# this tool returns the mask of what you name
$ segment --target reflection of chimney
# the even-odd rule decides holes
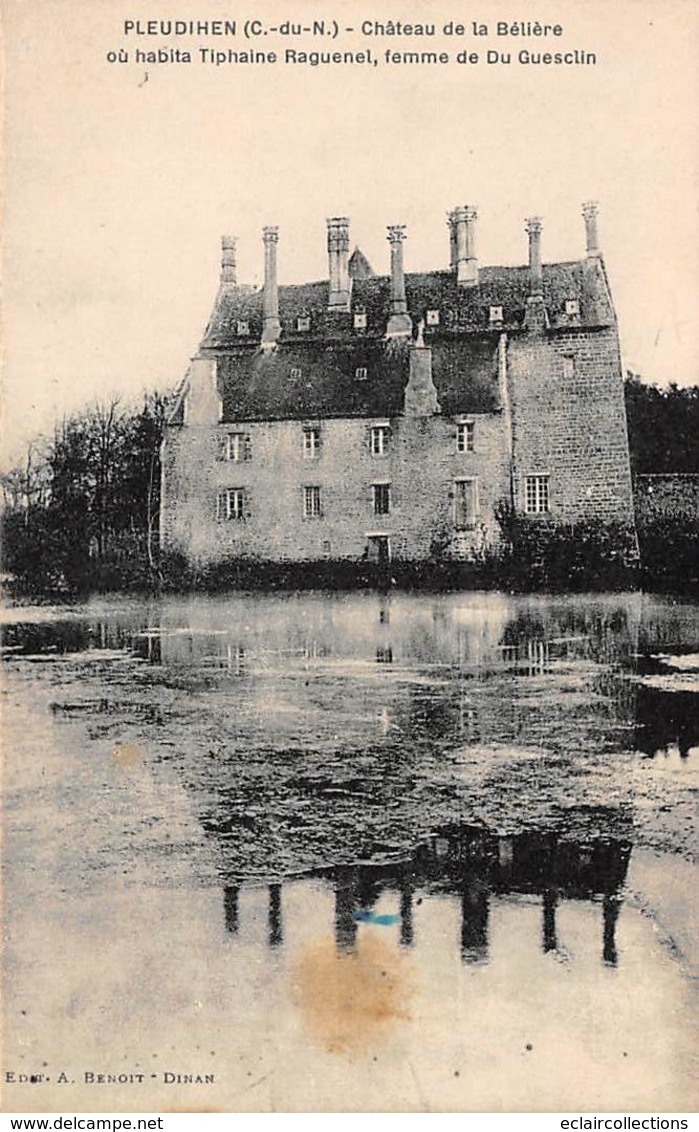
[[[473,286],[478,284],[478,264],[475,253],[475,222],[477,218],[477,212],[475,208],[470,206],[459,206],[453,210],[450,216],[453,240],[455,244],[455,264],[457,283],[464,286]]]
[[[279,337],[281,329],[279,317],[277,270],[277,258],[278,228],[268,226],[263,229],[263,238],[265,255],[264,310],[262,340],[263,345],[273,345]]]
[[[540,217],[531,217],[526,222],[526,228],[529,238],[529,294],[525,315],[525,326],[532,331],[540,331],[548,327],[549,321],[543,298],[543,275],[541,255],[541,236],[542,226]]]
[[[339,311],[350,311],[350,285],[348,261],[349,247],[349,219],[345,217],[335,217],[327,219],[327,242],[329,262],[329,292],[328,309]]]
[[[554,889],[545,889],[543,895],[542,949],[546,953],[555,951],[557,946],[556,927],[556,915],[557,895]]]
[[[413,893],[413,884],[411,872],[407,868],[401,879],[400,922],[400,944],[405,947],[411,947],[414,942],[414,933],[412,907]]]
[[[388,239],[390,244],[391,266],[390,315],[387,326],[387,337],[410,336],[412,329],[412,321],[407,310],[403,256],[403,242],[405,238],[405,225],[393,225],[388,227]]]
[[[353,951],[356,943],[357,923],[354,917],[355,903],[356,876],[354,870],[339,868],[336,873],[335,882],[335,931],[336,947],[339,952]]]
[[[221,241],[222,248],[221,257],[221,272],[220,281],[222,285],[226,285],[234,287],[237,285],[236,238],[231,236],[222,236]]]
[[[598,204],[594,201],[589,201],[584,203],[582,207],[586,233],[586,253],[588,257],[601,255],[599,247],[597,218],[598,216]]]
[[[268,941],[271,948],[277,947],[283,943],[283,925],[282,916],[281,893],[282,889],[280,884],[269,884],[269,891],[268,920]]]
[[[476,963],[485,961],[488,957],[489,894],[485,884],[475,877],[466,882],[462,895],[461,956],[464,963]]]
[[[603,940],[603,959],[606,965],[617,966],[617,953],[615,937],[616,924],[620,913],[621,901],[618,896],[605,894],[603,901],[603,915],[604,919]]]
[[[239,924],[239,910],[238,906],[239,890],[237,886],[224,888],[224,913],[226,930],[231,933],[237,933]]]
[[[512,837],[500,837],[498,840],[498,862],[500,874],[503,882],[509,886],[513,866],[514,852],[514,841]]]

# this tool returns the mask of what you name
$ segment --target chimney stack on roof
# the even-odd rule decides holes
[[[350,283],[348,263],[349,255],[349,219],[345,217],[334,217],[327,220],[327,242],[329,262],[329,290],[328,309],[332,311],[350,311]]]
[[[265,260],[265,270],[262,345],[273,346],[279,338],[281,327],[279,316],[277,269],[278,228],[274,226],[263,227],[263,236]]]
[[[388,229],[388,240],[390,244],[391,268],[390,313],[386,331],[387,337],[409,336],[412,331],[412,321],[408,313],[406,294],[403,255],[403,243],[405,239],[405,225],[390,225]]]
[[[431,416],[441,411],[436,388],[433,381],[432,368],[432,348],[424,342],[424,323],[421,319],[418,325],[417,340],[411,343],[409,354],[409,377],[404,394],[403,411],[406,416],[420,417]]]
[[[221,273],[220,280],[221,284],[235,287],[237,285],[236,238],[231,236],[222,236],[221,241]]]
[[[548,327],[549,321],[543,297],[543,275],[541,255],[541,239],[542,223],[540,217],[532,217],[526,220],[526,229],[529,239],[529,294],[525,316],[525,325],[532,331],[542,330]]]
[[[585,223],[586,235],[586,251],[588,257],[597,256],[601,254],[599,246],[598,235],[598,225],[597,221],[598,213],[598,203],[595,201],[588,201],[583,204],[582,211]]]
[[[475,222],[477,218],[477,211],[475,207],[466,205],[455,208],[449,215],[451,260],[452,268],[456,272],[457,284],[464,286],[474,286],[478,284],[478,263],[475,252]]]
[[[447,215],[447,223],[449,230],[450,258],[450,269],[455,273],[457,266],[457,243],[455,210],[451,210]]]
[[[543,282],[541,252],[541,237],[542,225],[540,217],[532,217],[526,220],[526,229],[529,239],[529,257],[530,291],[531,296],[543,294]]]

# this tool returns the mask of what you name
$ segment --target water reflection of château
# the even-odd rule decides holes
[[[213,684],[235,680],[242,700],[265,700],[265,681],[280,663],[288,675],[327,668],[342,679],[342,664],[375,665],[410,675],[442,675],[446,684],[437,697],[423,685],[409,686],[404,682],[384,686],[377,716],[388,731],[392,718],[410,732],[417,730],[469,742],[528,742],[537,725],[532,713],[518,711],[518,694],[526,694],[521,681],[587,671],[593,697],[588,714],[601,743],[614,750],[630,727],[635,749],[649,755],[677,744],[683,757],[699,742],[699,719],[693,694],[650,687],[634,679],[641,652],[674,648],[684,629],[678,624],[642,626],[634,600],[507,598],[494,595],[462,604],[448,599],[417,599],[389,594],[363,594],[348,602],[311,600],[301,609],[290,603],[253,610],[247,618],[225,616],[225,602],[198,609],[181,609],[156,629],[133,641],[136,652],[151,664]],[[309,694],[305,681],[294,689],[302,709]],[[347,686],[348,698],[356,695],[356,688]]]
[[[399,897],[399,915],[377,917],[387,926],[395,920],[401,945],[412,949],[417,943],[413,917],[414,904],[425,895],[459,899],[461,908],[460,947],[462,960],[467,964],[486,963],[489,958],[489,924],[491,900],[524,894],[541,900],[541,949],[546,953],[558,950],[556,912],[560,899],[586,901],[601,905],[601,956],[606,965],[617,966],[615,932],[631,850],[630,842],[612,839],[577,842],[550,832],[532,831],[512,836],[500,836],[483,829],[462,825],[444,826],[417,846],[410,859],[388,863],[343,865],[309,874],[334,888],[335,900],[334,934],[338,951],[346,953],[356,947],[359,922],[373,919],[371,912],[381,896],[395,894]],[[274,949],[284,941],[282,883],[268,885],[268,945]],[[235,934],[240,928],[239,901],[240,885],[228,885],[223,891],[226,929]]]
[[[684,758],[699,742],[699,718],[695,693],[641,683],[633,676],[656,672],[647,658],[681,649],[688,632],[680,611],[664,611],[662,618],[644,623],[635,598],[507,598],[496,594],[435,598],[388,594],[358,594],[346,600],[316,594],[299,601],[244,596],[131,609],[127,618],[95,615],[49,622],[8,625],[4,631],[4,650],[11,656],[58,656],[104,650],[130,651],[161,673],[159,679],[192,688],[224,688],[232,679],[242,702],[264,701],[268,676],[282,667],[288,675],[326,666],[342,678],[341,665],[380,665],[382,670],[401,671],[406,676],[442,673],[446,684],[439,697],[430,696],[418,685],[409,689],[404,681],[384,686],[377,716],[387,729],[397,714],[409,730],[427,728],[468,742],[527,741],[528,720],[516,708],[517,693],[525,678],[548,678],[584,665],[599,703],[590,709],[599,738],[615,749],[626,732],[636,750],[651,756],[676,745]],[[308,685],[300,681],[294,691],[303,710]]]

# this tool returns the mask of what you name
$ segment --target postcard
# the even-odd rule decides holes
[[[697,120],[696,7],[685,0],[381,1],[4,0],[5,152],[3,560],[4,960],[2,1102],[6,1112],[656,1112],[671,1120],[696,1104],[696,899],[699,608],[696,603]]]

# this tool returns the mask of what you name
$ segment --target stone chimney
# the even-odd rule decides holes
[[[602,253],[599,245],[598,222],[598,204],[594,200],[583,203],[582,210],[585,224],[586,240],[586,257],[583,264],[582,318],[593,325],[612,325],[615,321],[615,315],[603,267]]]
[[[586,253],[588,257],[593,257],[601,255],[598,237],[598,203],[594,201],[588,201],[583,204],[582,211],[585,223],[586,237]]]
[[[279,316],[277,268],[278,227],[266,226],[263,230],[263,237],[265,260],[265,270],[262,345],[269,347],[273,346],[279,338],[281,327]]]
[[[467,205],[455,208],[450,215],[452,254],[455,259],[455,265],[457,284],[464,286],[474,286],[478,284],[478,264],[475,252],[475,222],[477,218],[477,210],[473,207]]]
[[[455,209],[447,214],[447,223],[449,230],[450,260],[450,269],[455,273],[457,266],[457,243],[456,224]]]
[[[411,344],[409,356],[409,378],[404,395],[404,415],[409,416],[431,416],[441,411],[432,375],[432,348],[424,342],[424,322],[421,320],[418,326],[417,340]]]
[[[541,295],[543,291],[543,281],[541,255],[541,237],[542,225],[540,217],[531,217],[526,222],[526,229],[529,239],[529,288],[531,296]]]
[[[233,287],[237,286],[236,238],[231,236],[222,236],[221,241],[221,272],[220,281],[222,286],[228,286]]]
[[[332,311],[350,311],[350,283],[348,263],[349,253],[349,219],[345,217],[335,217],[327,219],[327,242],[329,262],[329,290],[328,309]]]
[[[529,294],[525,315],[525,326],[532,331],[542,330],[548,327],[549,322],[543,296],[543,278],[541,254],[541,237],[542,225],[540,217],[531,217],[526,222],[526,229],[529,239]]]
[[[412,333],[412,321],[408,313],[406,295],[403,256],[403,243],[405,239],[405,225],[390,225],[388,229],[388,240],[390,244],[391,266],[390,311],[386,333],[388,338],[408,336]]]

